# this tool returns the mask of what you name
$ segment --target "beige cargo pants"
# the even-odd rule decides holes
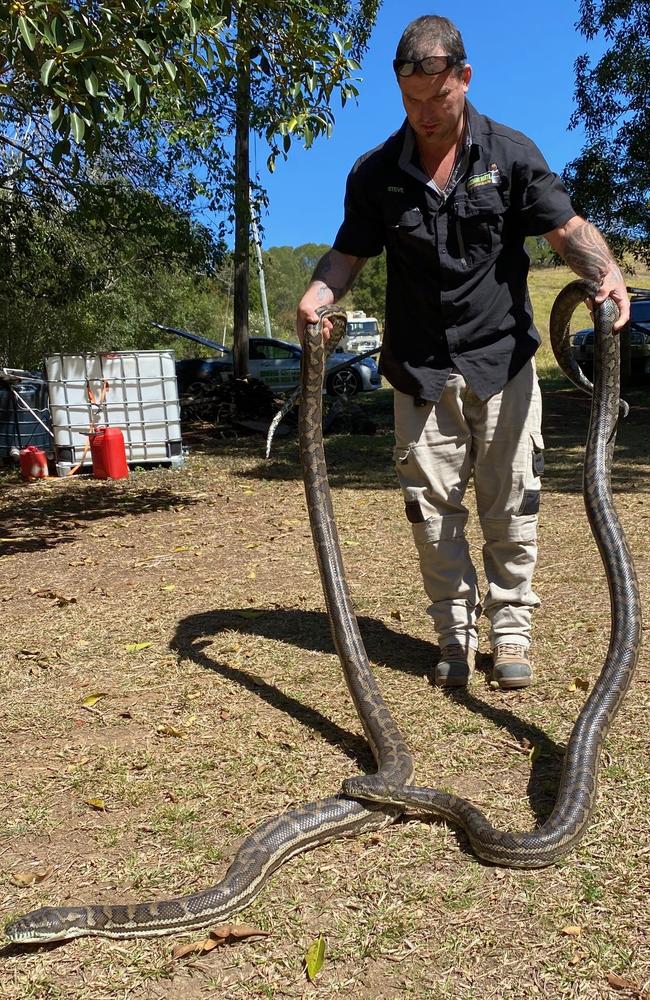
[[[429,609],[441,647],[454,642],[478,647],[477,622],[482,610],[477,578],[465,535],[468,511],[462,502],[472,473],[483,537],[483,564],[488,584],[482,607],[490,623],[490,647],[506,642],[529,647],[532,611],[540,602],[531,587],[537,554],[537,521],[543,465],[543,442],[541,432],[541,398],[533,359],[499,393],[484,402],[475,395],[458,371],[452,371],[439,402],[416,406],[412,397],[395,390],[395,463],[420,562],[425,591],[431,603]]]

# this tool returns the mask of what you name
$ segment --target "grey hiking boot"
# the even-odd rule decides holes
[[[529,686],[532,680],[532,668],[528,656],[527,647],[511,643],[497,644],[493,651],[493,668],[492,677],[498,684],[500,689],[510,689],[523,688]]]
[[[433,681],[436,686],[447,687],[466,687],[474,668],[476,655],[476,650],[471,647],[467,648],[459,643],[452,643],[441,647],[440,658],[433,669]]]

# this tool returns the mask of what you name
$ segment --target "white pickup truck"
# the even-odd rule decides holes
[[[343,350],[355,354],[363,353],[381,345],[381,335],[378,321],[375,317],[369,316],[362,310],[347,311],[347,326],[346,333],[340,344]]]

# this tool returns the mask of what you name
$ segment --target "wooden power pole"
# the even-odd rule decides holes
[[[249,147],[250,113],[250,65],[249,44],[245,22],[242,11],[244,5],[240,3],[238,17],[236,103],[235,166],[235,195],[234,199],[235,215],[234,281],[233,296],[233,357],[235,378],[243,379],[248,378],[249,338],[248,312],[249,308],[249,271],[250,217],[249,192],[250,188]]]

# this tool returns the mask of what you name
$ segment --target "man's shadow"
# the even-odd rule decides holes
[[[222,661],[211,652],[211,646],[221,632],[236,632],[291,643],[297,647],[315,652],[335,653],[326,613],[313,611],[247,608],[243,609],[220,609],[187,617],[179,623],[172,645],[179,654],[237,684],[322,736],[327,742],[341,750],[362,770],[368,772],[375,770],[375,763],[366,740],[331,721],[317,709],[306,705],[250,672]],[[470,690],[458,689],[443,692],[449,699],[507,731],[518,745],[535,747],[527,789],[530,804],[538,823],[543,823],[550,815],[557,792],[562,764],[563,749],[535,724],[518,717],[512,710],[479,697],[480,681],[478,677]],[[397,632],[376,619],[361,616],[359,623],[370,662],[425,679],[429,671],[435,649],[426,641]]]

